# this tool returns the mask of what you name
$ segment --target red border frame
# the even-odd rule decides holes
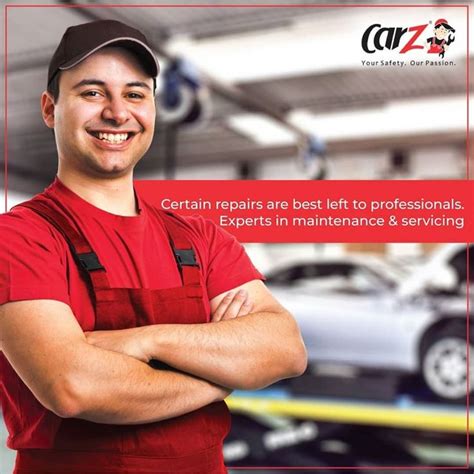
[[[78,8],[82,9],[93,8],[329,8],[428,8],[466,8],[467,47],[466,70],[466,111],[467,115],[466,126],[466,179],[470,180],[470,158],[469,109],[470,95],[469,87],[470,75],[469,21],[470,11],[469,4],[356,4],[315,4],[311,5],[301,4],[282,4],[195,4],[191,5],[185,4],[110,4],[102,5],[80,4],[69,5],[57,4],[4,4],[4,11],[4,195],[5,212],[8,211],[8,112],[8,8]],[[467,249],[467,283],[466,330],[467,364],[466,430],[466,465],[450,467],[438,466],[372,466],[368,467],[348,466],[330,466],[329,469],[348,470],[352,469],[365,470],[396,470],[403,469],[422,470],[426,469],[437,470],[454,470],[469,469],[470,457],[469,451],[470,447],[469,437],[470,407],[469,387],[470,383],[469,367],[470,347],[470,320],[469,316],[470,306],[469,284],[470,280],[469,257],[469,243],[466,243]],[[305,467],[301,466],[261,466],[235,467],[229,466],[228,469],[239,470],[262,470],[266,469],[281,470],[315,470],[328,469],[328,467],[312,466]]]

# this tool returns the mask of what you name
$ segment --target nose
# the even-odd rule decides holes
[[[127,122],[129,118],[129,111],[127,107],[127,103],[120,97],[113,97],[109,99],[104,107],[102,114],[103,119],[109,122],[113,122],[114,124],[119,125],[123,124]]]

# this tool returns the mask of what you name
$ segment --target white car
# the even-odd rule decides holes
[[[395,268],[373,258],[363,257],[348,257],[333,259],[314,259],[304,262],[295,262],[267,273],[267,282],[276,298],[294,314],[300,326],[307,349],[310,365],[323,363],[342,364],[363,369],[380,369],[421,375],[432,392],[440,398],[453,401],[466,399],[467,350],[466,335],[467,306],[466,293],[466,246],[454,245],[448,249],[443,247],[444,257],[432,260],[409,277],[403,277]],[[451,274],[449,278],[428,278],[432,275]],[[470,355],[474,354],[472,342]],[[474,249],[470,254],[471,262]]]

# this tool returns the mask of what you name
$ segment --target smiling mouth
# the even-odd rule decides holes
[[[135,135],[135,132],[110,133],[101,132],[97,131],[88,131],[89,134],[98,139],[107,143],[112,144],[121,144],[125,142]]]

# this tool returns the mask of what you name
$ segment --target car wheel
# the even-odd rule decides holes
[[[428,340],[423,346],[421,365],[423,378],[429,388],[436,396],[447,401],[465,401],[466,397],[467,371],[467,348],[465,330],[461,327],[448,327]],[[470,381],[474,375],[473,364],[474,366],[474,348],[470,343]]]

